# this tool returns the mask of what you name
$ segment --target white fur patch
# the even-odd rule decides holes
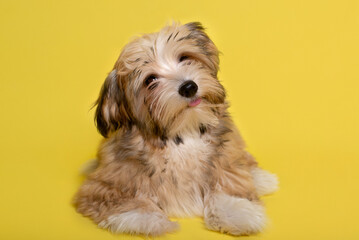
[[[260,196],[273,193],[278,190],[278,179],[276,175],[262,169],[258,168],[255,168],[251,170],[251,174],[252,174],[255,187],[257,192]]]
[[[203,171],[204,165],[212,151],[209,147],[209,141],[203,137],[201,138],[199,133],[195,133],[194,135],[183,135],[183,143],[177,145],[172,141],[169,142],[164,153],[165,158],[168,159],[167,167],[167,171],[172,177],[177,179],[178,186],[174,187],[173,185],[169,186],[166,185],[162,186],[167,188],[166,191],[171,187],[171,196],[167,193],[168,201],[165,211],[168,215],[178,217],[203,216],[203,199],[201,191],[200,183],[203,177]]]
[[[204,219],[206,224],[208,228],[216,231],[225,232],[234,235],[244,235],[253,233],[257,233],[263,229],[265,225],[265,218],[264,207],[257,203],[249,201],[248,199],[240,198],[235,197],[224,194],[218,194],[209,200],[204,212]]]
[[[171,232],[178,229],[179,227],[178,223],[170,221],[163,213],[157,212],[143,213],[137,210],[133,210],[120,214],[112,215],[105,220],[99,223],[98,226],[109,230],[114,233],[120,233],[139,234],[150,235],[154,236],[163,234],[167,232]]]

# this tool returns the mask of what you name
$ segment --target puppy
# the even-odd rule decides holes
[[[116,233],[124,233],[150,235],[159,235],[176,230],[179,223],[170,221],[168,216],[178,217],[201,216],[209,229],[235,235],[245,235],[260,232],[265,224],[265,212],[258,196],[274,192],[277,188],[277,177],[259,168],[256,161],[245,149],[244,143],[228,113],[225,90],[217,78],[219,63],[218,51],[200,23],[193,22],[184,25],[176,24],[164,28],[159,32],[148,34],[134,40],[125,46],[114,67],[103,84],[98,100],[95,118],[99,132],[105,137],[98,150],[98,165],[81,187],[75,198],[75,204],[78,212],[91,219],[101,227]]]

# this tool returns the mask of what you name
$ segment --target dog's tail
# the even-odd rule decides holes
[[[90,159],[90,160],[86,162],[82,165],[80,169],[80,173],[85,176],[89,175],[90,174],[98,167],[99,163],[97,159]]]

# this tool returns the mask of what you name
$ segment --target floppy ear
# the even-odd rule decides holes
[[[99,98],[96,103],[97,107],[95,115],[95,120],[97,127],[98,131],[105,137],[110,133],[124,126],[131,126],[131,116],[126,99],[123,87],[122,87],[116,70],[113,70],[108,76],[105,81],[100,92]]]
[[[186,26],[189,31],[191,31],[189,38],[191,38],[195,39],[196,43],[197,46],[201,47],[203,54],[207,57],[201,60],[207,65],[214,71],[214,75],[217,75],[219,68],[219,52],[217,48],[212,41],[205,32],[205,30],[201,23],[197,22],[192,22],[185,24],[185,28]]]

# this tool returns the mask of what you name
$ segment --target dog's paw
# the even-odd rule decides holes
[[[223,232],[233,235],[247,235],[260,232],[264,228],[266,219],[263,206],[257,203],[249,201],[248,199],[233,197],[225,194],[217,195],[210,200],[205,208],[204,215],[204,219],[207,227],[212,230]]]
[[[260,168],[255,168],[251,170],[251,171],[254,183],[257,193],[261,196],[273,193],[278,190],[278,179],[276,175],[264,170]]]
[[[154,236],[162,235],[166,233],[176,231],[179,227],[178,222],[173,222],[168,219],[167,216],[159,212],[151,212],[147,213],[136,210],[132,210],[124,213],[113,215],[99,223],[99,227],[107,229],[114,233],[140,234]]]

